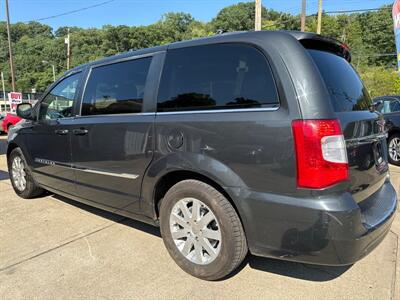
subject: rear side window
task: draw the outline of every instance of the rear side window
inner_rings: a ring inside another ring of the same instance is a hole
[[[399,100],[395,100],[391,102],[390,107],[390,112],[399,112],[400,110],[400,102]]]
[[[252,46],[241,44],[217,44],[177,49],[168,51],[161,82],[158,100],[158,111],[163,112],[170,111],[220,109],[258,108],[265,107],[277,107],[279,103],[275,84],[270,67],[263,54]]]
[[[351,111],[368,110],[372,102],[368,92],[364,86],[356,71],[353,68],[345,59],[335,54],[325,51],[307,49],[313,59],[319,70],[330,95],[330,100],[336,112],[344,112]]]
[[[129,113],[138,113],[142,111],[143,98],[146,80],[149,68],[151,62],[151,58],[143,58],[97,67],[92,69],[84,94],[82,108],[82,115],[114,114]]]

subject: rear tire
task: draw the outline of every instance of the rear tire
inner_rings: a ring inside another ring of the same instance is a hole
[[[388,140],[388,158],[390,163],[397,166],[400,166],[400,135],[399,133],[395,133],[390,136]]]
[[[8,133],[12,127],[12,124],[8,124],[7,127],[7,135]]]
[[[43,194],[45,190],[38,186],[34,180],[25,159],[23,154],[20,148],[15,148],[10,154],[8,161],[8,170],[13,188],[17,195],[25,199],[33,198]]]
[[[232,205],[221,193],[211,186],[198,180],[184,180],[174,185],[166,194],[161,203],[160,212],[160,226],[164,243],[169,253],[176,263],[186,272],[196,277],[207,280],[217,280],[225,277],[238,267],[245,257],[248,251],[245,235],[240,219]]]

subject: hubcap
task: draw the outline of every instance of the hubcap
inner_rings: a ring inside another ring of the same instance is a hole
[[[397,162],[400,161],[400,138],[398,138],[396,137],[391,140],[389,144],[389,153],[390,157],[392,160]]]
[[[25,190],[26,186],[26,176],[24,164],[21,158],[22,157],[16,156],[13,161],[12,164],[12,178],[15,185],[17,189],[21,192]]]
[[[199,200],[192,198],[185,198],[178,201],[174,206],[171,212],[170,219],[170,230],[176,246],[183,256],[192,262],[197,264],[204,265],[211,263],[219,254],[221,246],[221,231],[216,217],[209,207]]]

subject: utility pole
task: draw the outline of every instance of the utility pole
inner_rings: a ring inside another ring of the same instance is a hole
[[[255,0],[255,31],[259,31],[261,30],[262,16],[262,0]]]
[[[304,32],[305,32],[306,18],[306,0],[302,0],[302,4],[301,17],[301,31]]]
[[[322,0],[318,0],[318,13],[317,34],[321,34],[322,20]]]
[[[1,72],[1,77],[2,87],[3,93],[4,107],[4,111],[7,111],[7,100],[6,93],[5,89],[4,76],[3,72]]]
[[[53,82],[57,81],[56,80],[55,70],[55,66],[56,65],[52,64],[53,78]]]
[[[12,91],[14,92],[16,90],[15,83],[14,64],[13,61],[12,46],[11,41],[10,26],[9,7],[8,0],[5,0],[6,6],[6,10],[7,28],[8,41],[9,53],[10,69],[12,85]]]
[[[66,40],[65,38],[65,42],[67,45],[67,70],[71,69],[70,68],[70,56],[71,58],[70,49],[70,30],[68,27],[68,32]]]

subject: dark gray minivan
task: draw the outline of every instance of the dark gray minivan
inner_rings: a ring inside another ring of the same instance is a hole
[[[213,280],[223,278],[238,266],[249,252],[255,255],[322,265],[348,265],[364,257],[382,241],[388,232],[396,211],[397,199],[389,177],[384,119],[370,108],[371,100],[359,77],[350,64],[351,57],[348,48],[340,42],[310,33],[265,31],[227,34],[126,53],[83,65],[69,71],[49,88],[37,105],[20,104],[17,114],[25,119],[9,132],[7,158],[13,186],[17,194],[24,198],[36,197],[47,190],[118,214],[159,226],[166,247],[172,257],[183,270],[202,279]]]

